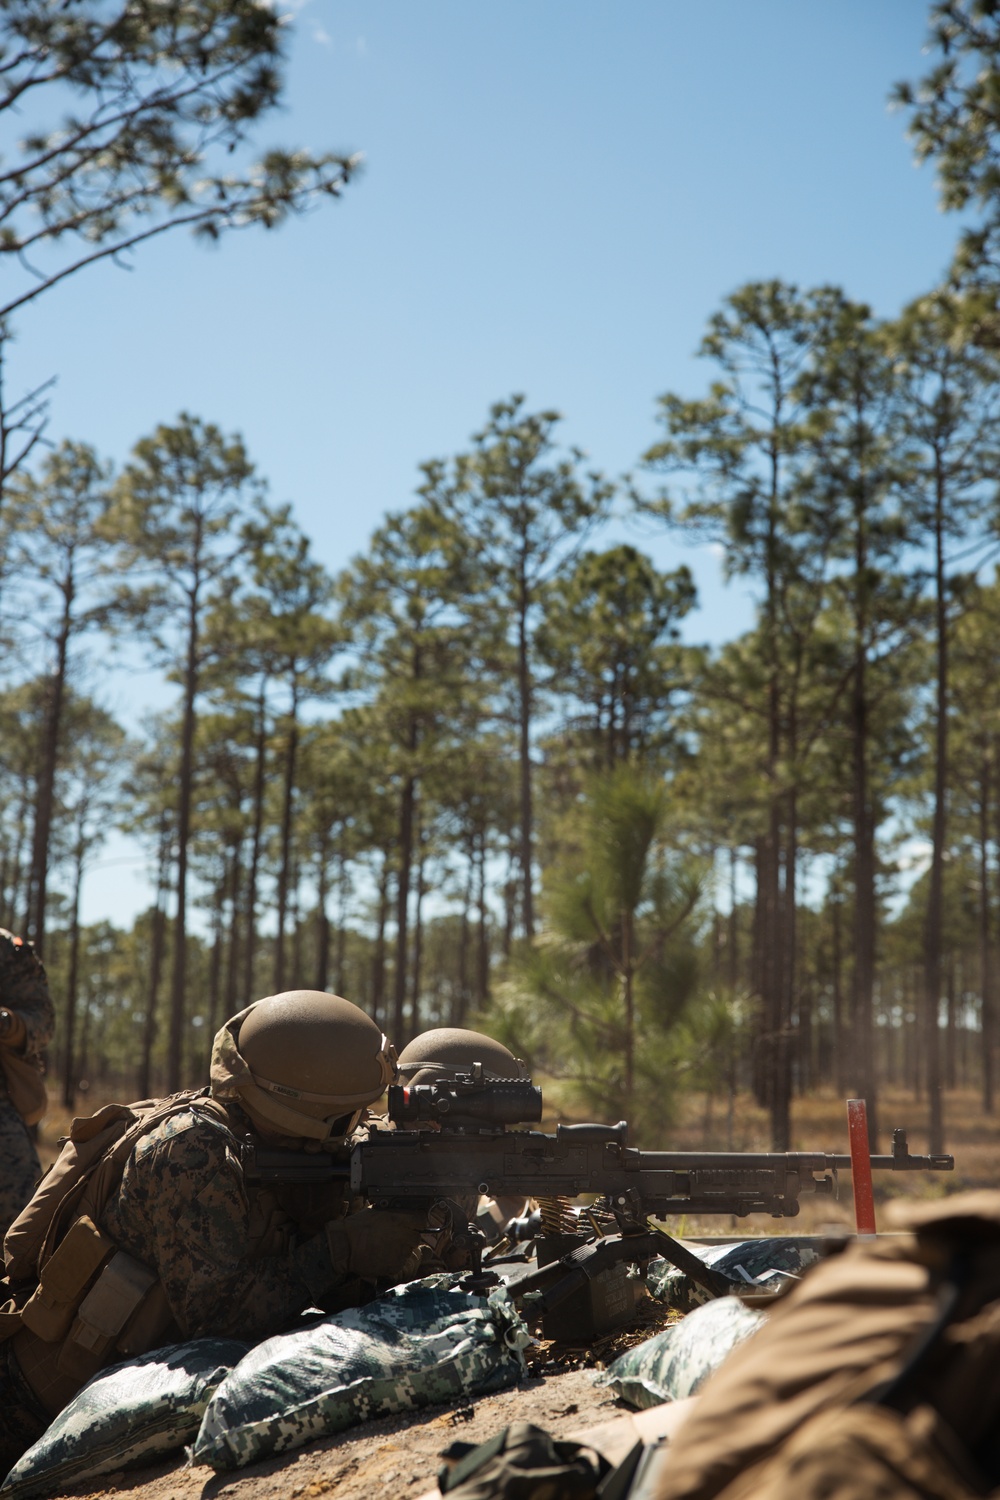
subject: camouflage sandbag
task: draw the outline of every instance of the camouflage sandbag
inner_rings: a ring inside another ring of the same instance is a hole
[[[190,1459],[222,1470],[233,1469],[373,1418],[517,1384],[526,1372],[522,1350],[531,1338],[502,1286],[484,1298],[460,1291],[458,1275],[440,1275],[404,1285],[362,1308],[354,1308],[326,1317],[304,1329],[271,1338],[252,1350],[221,1385],[207,1407]]]
[[[644,1409],[693,1395],[734,1348],[755,1331],[763,1320],[763,1314],[747,1307],[735,1296],[716,1299],[699,1308],[659,1334],[627,1351],[595,1378],[595,1384],[609,1386],[616,1395],[634,1408]]]
[[[779,1287],[819,1259],[816,1240],[807,1237],[765,1236],[737,1242],[710,1246],[690,1244],[689,1248],[707,1264],[736,1280],[763,1291],[777,1291]],[[666,1260],[659,1258],[650,1262],[645,1277],[651,1295],[682,1312],[689,1312],[711,1300],[711,1294]]]
[[[247,1344],[227,1339],[203,1339],[164,1348],[100,1371],[55,1418],[41,1438],[19,1459],[0,1489],[3,1500],[20,1500],[62,1493],[68,1486],[105,1474],[159,1462],[166,1454],[183,1448],[195,1436],[212,1392],[248,1351]]]

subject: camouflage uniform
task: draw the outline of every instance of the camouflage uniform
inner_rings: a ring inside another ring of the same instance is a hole
[[[140,1140],[128,1161],[119,1192],[110,1199],[100,1223],[117,1245],[157,1272],[167,1297],[179,1337],[236,1336],[252,1343],[285,1328],[305,1307],[322,1303],[345,1278],[334,1265],[325,1231],[303,1237],[295,1220],[269,1192],[248,1196],[236,1150],[238,1142],[252,1127],[238,1105],[228,1103],[231,1127],[195,1107],[167,1118]],[[347,1206],[330,1203],[324,1211],[327,1218],[341,1216]],[[174,1341],[169,1332],[161,1342]]]
[[[17,1050],[27,1056],[37,1056],[51,1039],[54,1026],[54,1011],[43,966],[30,947],[0,928],[0,1007],[10,1011],[24,1023],[26,1037]],[[0,1239],[31,1195],[41,1167],[27,1127],[11,1101],[3,1072],[0,1067]]]
[[[228,1123],[194,1101],[190,1107],[161,1121],[140,1139],[127,1161],[119,1189],[109,1197],[99,1223],[116,1244],[158,1274],[173,1318],[156,1341],[161,1346],[193,1338],[233,1335],[250,1344],[289,1327],[307,1306],[342,1307],[364,1301],[373,1288],[335,1265],[328,1236],[320,1224],[343,1216],[350,1206],[338,1182],[329,1192],[309,1186],[307,1194],[283,1193],[280,1197],[267,1191],[248,1194],[238,1156],[238,1142],[253,1129],[248,1118],[235,1102],[225,1102]],[[0,1347],[0,1478],[45,1429],[53,1414],[69,1397],[65,1389],[52,1401],[42,1387],[26,1381],[9,1341]],[[302,1234],[302,1225],[308,1196],[308,1226],[319,1232]]]

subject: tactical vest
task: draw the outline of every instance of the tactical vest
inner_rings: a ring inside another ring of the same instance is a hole
[[[58,1158],[39,1184],[34,1196],[9,1229],[4,1244],[7,1280],[13,1294],[0,1309],[0,1340],[13,1339],[17,1361],[39,1400],[54,1415],[94,1373],[111,1359],[134,1357],[160,1345],[173,1317],[157,1273],[118,1247],[99,1226],[106,1204],[120,1186],[129,1157],[139,1140],[171,1115],[191,1109],[228,1126],[227,1110],[203,1090],[190,1090],[164,1099],[109,1105],[90,1117],[74,1120]]]

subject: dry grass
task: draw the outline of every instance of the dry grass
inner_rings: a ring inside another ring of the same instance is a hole
[[[953,1173],[874,1174],[876,1210],[896,1198],[929,1199],[973,1188],[996,1187],[1000,1182],[1000,1115],[984,1115],[977,1091],[958,1090],[947,1093],[944,1107],[945,1147],[956,1159]],[[732,1147],[728,1145],[725,1111],[716,1105],[707,1133],[705,1097],[693,1094],[683,1101],[677,1123],[670,1133],[670,1147],[679,1150],[710,1150],[765,1151],[770,1149],[767,1116],[747,1094],[738,1097],[733,1118]],[[724,1234],[822,1233],[837,1228],[854,1229],[853,1200],[849,1173],[840,1174],[838,1197],[802,1197],[800,1216],[790,1220],[756,1218],[745,1220],[705,1218],[674,1221],[674,1228],[689,1235]],[[828,1088],[794,1101],[792,1117],[792,1149],[847,1153],[848,1139],[845,1101]],[[893,1128],[906,1128],[911,1154],[927,1152],[928,1105],[902,1088],[887,1088],[880,1099],[881,1132],[880,1149],[888,1152]]]

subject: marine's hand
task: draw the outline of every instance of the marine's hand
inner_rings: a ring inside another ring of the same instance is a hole
[[[429,1257],[442,1269],[450,1271],[469,1270],[478,1266],[483,1238],[475,1227],[470,1224],[466,1208],[451,1199],[440,1199],[433,1204],[427,1217],[431,1232],[428,1237],[432,1246]]]
[[[409,1279],[419,1271],[421,1237],[427,1229],[427,1212],[385,1212],[367,1208],[360,1212],[327,1223],[326,1230],[334,1268],[343,1274],[355,1274],[367,1280],[391,1279],[399,1282]]]

